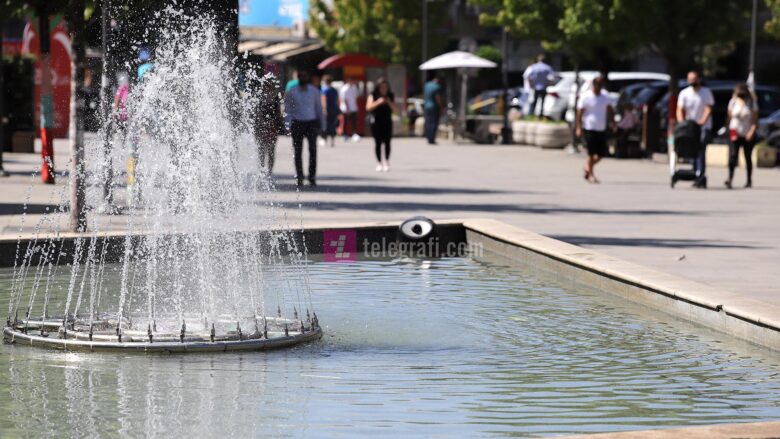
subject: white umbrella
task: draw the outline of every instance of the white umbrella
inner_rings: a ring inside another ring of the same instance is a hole
[[[420,70],[457,69],[482,68],[495,68],[498,64],[468,52],[460,51],[454,51],[440,55],[429,60],[420,65]],[[466,100],[467,88],[467,72],[463,70],[461,76],[460,118],[461,126],[463,130],[465,123]]]
[[[496,63],[480,57],[468,52],[460,51],[454,51],[440,55],[429,60],[420,65],[420,70],[434,70],[441,69],[464,68],[493,68],[498,67]]]

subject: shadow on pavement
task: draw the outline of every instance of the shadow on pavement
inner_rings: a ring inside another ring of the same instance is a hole
[[[663,216],[667,215],[680,216],[698,216],[711,214],[709,212],[695,211],[661,210],[648,209],[642,210],[607,209],[579,208],[571,208],[554,205],[524,205],[502,204],[466,204],[444,203],[404,202],[347,202],[324,201],[320,202],[302,202],[304,208],[316,210],[353,210],[387,212],[417,211],[422,212],[476,212],[489,213],[502,212],[537,214],[582,214],[605,215],[652,215]]]
[[[509,191],[485,189],[459,188],[450,187],[446,188],[440,187],[420,187],[398,186],[374,185],[346,185],[342,184],[336,185],[324,184],[320,183],[318,178],[318,185],[316,189],[318,192],[338,194],[359,194],[357,193],[379,194],[431,195],[446,194],[467,194],[477,195],[514,193],[515,194],[539,194],[539,192],[527,191]],[[297,188],[291,183],[281,183],[276,185],[277,190],[283,192],[294,192]]]
[[[0,215],[20,215],[25,213],[30,214],[43,214],[57,211],[61,206],[49,204],[27,204],[25,209],[25,205],[20,203],[0,203]],[[63,211],[67,211],[66,207]]]

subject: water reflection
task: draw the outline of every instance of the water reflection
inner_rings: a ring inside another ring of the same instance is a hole
[[[316,304],[328,321],[323,341],[288,351],[177,356],[145,355],[68,354],[7,345],[0,347],[0,431],[16,437],[31,431],[34,436],[236,436],[306,437],[315,434],[365,437],[369,435],[428,436],[544,435],[761,420],[780,418],[780,359],[771,353],[595,292],[525,269],[504,265],[503,261],[438,260],[428,264],[379,261],[350,264],[313,264],[311,272]]]

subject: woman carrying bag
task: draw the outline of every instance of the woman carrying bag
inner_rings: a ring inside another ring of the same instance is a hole
[[[747,173],[746,189],[752,187],[752,153],[758,119],[758,108],[751,92],[745,84],[738,84],[735,88],[733,96],[729,102],[726,123],[729,133],[729,176],[725,183],[726,187],[731,189],[735,169],[738,163],[739,148],[743,149]]]

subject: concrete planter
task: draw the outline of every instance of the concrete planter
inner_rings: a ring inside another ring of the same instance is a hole
[[[758,144],[754,150],[755,162],[757,167],[764,167],[769,168],[774,167],[777,162],[777,150],[775,147],[765,144]]]
[[[752,152],[752,162],[756,167],[769,168],[774,167],[777,162],[777,149],[764,143],[755,146]],[[708,144],[706,151],[706,161],[708,166],[723,167],[727,167],[729,159],[729,145],[725,144]],[[738,157],[738,167],[744,168],[745,166],[743,151],[740,151]]]
[[[512,123],[513,137],[514,143],[538,146],[542,148],[562,148],[571,142],[571,133],[567,124],[557,124],[544,122],[526,121],[519,120]]]

